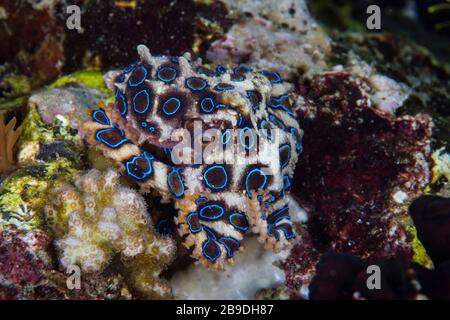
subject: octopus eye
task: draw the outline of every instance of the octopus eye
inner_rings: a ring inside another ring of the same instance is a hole
[[[284,144],[279,147],[279,151],[281,168],[285,168],[288,164],[290,160],[291,154],[291,148],[289,144]]]
[[[145,152],[143,155],[135,156],[125,163],[126,174],[134,179],[140,181],[145,180],[153,173],[152,161],[154,157]]]
[[[169,83],[173,82],[176,78],[178,73],[176,69],[170,66],[161,66],[157,72],[157,78],[161,81],[166,82],[164,83]]]
[[[128,83],[131,87],[135,87],[141,84],[146,80],[148,72],[146,67],[143,65],[141,65],[134,69],[128,81]]]
[[[278,72],[271,71],[265,70],[261,71],[260,72],[260,73],[267,77],[272,84],[281,83],[282,81],[282,79]]]
[[[150,106],[150,95],[146,89],[144,89],[136,93],[136,94],[133,99],[133,109],[136,113],[141,114],[143,114],[147,112]]]
[[[207,81],[201,78],[197,77],[191,77],[187,79],[186,79],[185,83],[186,87],[192,91],[200,91],[205,89],[208,85]]]
[[[225,210],[223,206],[218,204],[213,203],[215,204],[209,204],[202,207],[199,212],[199,217],[204,220],[211,221],[220,220],[225,213]]]
[[[279,97],[271,97],[268,102],[267,104],[270,108],[275,109],[281,109],[288,113],[289,115],[294,116],[294,112],[290,110],[290,106],[291,107],[288,95],[283,95]]]
[[[230,214],[228,219],[230,224],[235,228],[245,233],[249,228],[249,224],[247,219],[245,215],[242,213],[238,212],[234,212]]]
[[[203,254],[207,259],[213,263],[221,256],[221,251],[220,247],[216,241],[210,238],[208,238],[203,244],[202,246],[202,250]]]
[[[267,184],[268,180],[267,175],[259,168],[253,168],[246,174],[245,181],[245,187],[248,197],[251,198],[252,194],[250,190],[264,190]]]
[[[198,218],[198,217],[197,213],[193,212],[188,214],[186,220],[190,230],[193,233],[197,233],[201,231],[203,229]]]
[[[99,123],[103,125],[110,125],[110,120],[103,109],[97,109],[99,110],[95,110],[92,114],[92,119],[98,123]]]
[[[181,106],[181,101],[179,98],[175,97],[171,97],[165,101],[162,106],[162,112],[166,115],[171,116],[177,113]]]
[[[175,197],[179,198],[184,196],[185,189],[179,170],[181,169],[177,168],[172,168],[171,172],[168,175],[168,185],[171,192]]]
[[[114,149],[118,148],[125,143],[129,141],[128,140],[125,136],[124,132],[118,127],[116,126],[112,126],[114,127],[98,130],[95,135],[96,139],[104,144],[110,148]]]
[[[228,184],[228,175],[226,170],[223,166],[219,165],[214,165],[205,170],[203,176],[204,181],[207,187],[214,190],[223,190]]]

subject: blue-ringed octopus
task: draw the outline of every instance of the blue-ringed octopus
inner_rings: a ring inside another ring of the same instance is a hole
[[[296,163],[302,149],[302,132],[295,118],[295,96],[277,72],[268,70],[256,70],[244,65],[232,68],[219,65],[213,69],[203,66],[200,59],[194,61],[188,53],[179,57],[151,55],[147,47],[141,44],[138,48],[140,60],[127,67],[114,78],[115,103],[92,111],[92,120],[84,124],[82,130],[87,141],[120,166],[123,174],[136,182],[143,193],[154,192],[167,202],[172,201],[179,214],[174,219],[185,246],[192,249],[191,256],[209,268],[222,270],[227,263],[232,262],[236,252],[242,249],[242,239],[247,232],[254,232],[268,249],[278,251],[287,248],[296,236],[289,211],[289,192]],[[195,121],[200,122],[203,132],[211,128],[219,130],[219,139],[212,140],[225,147],[232,145],[225,152],[208,154],[199,162],[187,163],[178,161],[175,152],[178,141],[172,140],[173,132],[182,129],[190,133],[201,145],[205,144],[204,137],[194,134]],[[265,144],[268,148],[251,154],[252,149]]]

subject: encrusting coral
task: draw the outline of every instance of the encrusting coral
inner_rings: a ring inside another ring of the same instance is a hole
[[[55,245],[60,255],[60,265],[64,270],[71,265],[78,265],[82,271],[89,274],[103,272],[115,255],[119,255],[124,272],[133,288],[146,298],[171,298],[171,289],[166,282],[158,277],[162,270],[172,261],[175,251],[175,245],[169,237],[159,236],[153,230],[144,199],[136,192],[119,184],[119,174],[112,169],[104,173],[94,169],[76,178],[74,184],[65,183],[52,190],[52,203],[45,207],[47,224],[53,229],[56,238]]]
[[[15,165],[13,149],[15,144],[21,133],[21,128],[14,129],[17,121],[15,117],[10,120],[6,125],[4,119],[4,115],[0,113],[0,173],[5,172],[9,170]]]

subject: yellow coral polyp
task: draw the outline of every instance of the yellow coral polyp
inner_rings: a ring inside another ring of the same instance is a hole
[[[52,203],[45,208],[48,225],[52,227],[56,237],[55,245],[59,253],[61,267],[65,269],[71,265],[78,265],[84,273],[100,273],[110,264],[114,256],[119,256],[123,267],[123,272],[133,287],[145,298],[171,298],[171,291],[166,281],[160,279],[159,275],[173,259],[176,247],[173,241],[168,237],[160,236],[154,232],[144,199],[134,190],[119,185],[119,174],[113,170],[109,170],[103,173],[94,169],[78,177],[73,184],[63,184],[53,190]]]

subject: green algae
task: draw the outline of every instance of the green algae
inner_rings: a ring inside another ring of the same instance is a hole
[[[89,87],[97,89],[106,95],[111,95],[112,91],[107,88],[103,79],[103,74],[99,71],[80,71],[67,75],[63,76],[58,79],[49,86],[51,88],[56,88],[65,86],[71,84],[77,84],[75,83],[83,84]]]

